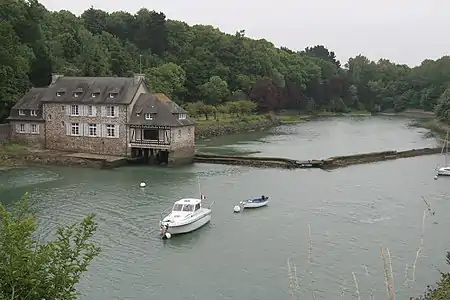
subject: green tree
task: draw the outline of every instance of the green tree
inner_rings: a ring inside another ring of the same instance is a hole
[[[229,92],[228,86],[227,82],[223,80],[218,76],[212,76],[207,83],[203,84],[200,88],[201,94],[208,104],[213,105],[220,103],[228,96]]]
[[[450,88],[447,88],[438,100],[437,107],[436,105],[435,111],[436,115],[442,120],[446,121],[450,121]]]
[[[450,273],[448,272],[441,272],[441,279],[436,283],[438,284],[434,287],[430,286],[427,287],[427,292],[422,296],[414,299],[417,300],[446,300],[450,299]],[[447,264],[450,265],[450,252],[447,252],[446,259]]]
[[[155,92],[163,93],[173,98],[178,95],[184,92],[184,86],[186,79],[186,73],[183,68],[175,63],[169,62],[158,67],[152,68],[148,71],[147,76],[147,81],[151,90]]]
[[[256,110],[257,106],[257,105],[255,102],[247,100],[241,100],[236,102],[236,105],[238,108],[239,113],[244,114],[250,114]]]
[[[223,104],[221,104],[217,106],[216,109],[218,113],[226,116],[226,115],[230,113],[229,105]]]
[[[197,102],[195,103],[188,103],[186,106],[186,110],[187,110],[189,115],[193,117],[197,117],[200,113],[200,109],[198,104]]]
[[[89,241],[97,229],[93,214],[88,216],[80,222],[67,227],[61,227],[57,229],[57,235],[54,241],[43,242],[36,238],[37,234],[37,218],[31,214],[27,194],[14,208],[13,211],[8,211],[0,202],[0,299],[77,299],[76,287],[91,261],[100,253],[100,249]]]
[[[152,90],[167,94],[180,103],[194,103],[199,100],[214,106],[227,102],[249,99],[257,103],[260,111],[287,109],[307,110],[312,112],[326,109],[340,111],[367,109],[371,111],[400,111],[407,108],[413,108],[431,111],[437,109],[441,119],[444,112],[441,97],[450,84],[450,56],[444,56],[436,60],[426,59],[420,65],[413,68],[383,59],[375,62],[361,55],[349,59],[342,68],[334,52],[323,45],[317,45],[298,52],[284,47],[278,48],[264,38],[256,40],[246,37],[244,29],[227,35],[211,25],[189,25],[181,21],[167,20],[164,13],[142,9],[134,14],[120,11],[111,13],[90,7],[79,17],[68,11],[51,12],[35,0],[7,0],[0,7],[0,88],[0,122],[4,122],[12,105],[19,100],[30,86],[45,86],[49,81],[51,72],[62,73],[67,76],[128,76],[141,70],[148,75],[148,82]],[[234,115],[243,113],[231,106]]]
[[[14,104],[23,94],[29,86],[29,82],[27,78],[27,73],[30,66],[30,61],[33,56],[33,54],[27,46],[20,43],[19,39],[15,33],[13,27],[7,22],[0,19],[0,46],[0,72],[0,101],[0,121],[6,118],[9,114],[9,110]]]

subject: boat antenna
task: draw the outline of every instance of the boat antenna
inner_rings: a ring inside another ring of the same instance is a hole
[[[197,178],[198,190],[200,198],[202,198],[202,196],[200,182],[198,174],[197,173]]]

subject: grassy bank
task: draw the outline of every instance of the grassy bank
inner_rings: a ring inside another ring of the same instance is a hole
[[[0,146],[0,169],[7,169],[23,165],[24,161],[19,158],[23,155],[26,155],[28,152],[27,148],[23,146],[15,144],[7,143],[1,143]]]
[[[370,116],[370,113],[363,111],[356,111],[348,113],[316,112],[318,113],[305,114],[297,111],[284,111],[277,114],[272,113],[264,114],[255,114],[239,115],[218,113],[207,117],[203,116],[195,118],[196,124],[196,137],[199,139],[235,133],[259,130],[283,124],[294,124],[306,122],[314,118],[327,117],[336,117],[340,116],[351,117]]]
[[[237,115],[222,114],[220,115],[216,115],[216,118],[196,118],[196,138],[201,139],[230,134],[251,131],[262,130],[282,124],[279,119],[272,115],[259,115],[255,114],[249,115]]]
[[[440,121],[436,119],[419,119],[421,120],[416,120],[410,124],[412,126],[425,128],[429,130],[437,137],[444,139],[446,135],[450,130],[450,125]]]

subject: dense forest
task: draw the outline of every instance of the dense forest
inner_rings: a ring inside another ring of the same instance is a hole
[[[168,20],[164,14],[143,8],[134,14],[121,11],[109,13],[90,7],[79,18],[68,11],[51,12],[35,0],[3,0],[0,11],[0,123],[7,116],[12,105],[32,86],[45,86],[49,84],[52,72],[71,76],[126,76],[141,72],[147,75],[148,84],[154,92],[164,92],[177,102],[184,104],[200,101],[213,106],[222,102],[249,99],[255,102],[260,111],[291,109],[306,111],[326,110],[340,112],[355,110],[382,111],[398,111],[408,108],[414,108],[434,111],[443,119],[449,119],[450,105],[450,57],[446,56],[436,60],[424,60],[421,65],[413,68],[396,64],[385,59],[374,62],[361,55],[357,56],[342,64],[336,60],[334,52],[321,45],[306,48],[301,51],[279,48],[264,39],[256,40],[245,37],[245,29],[233,34],[225,34],[218,29],[207,25],[190,26],[181,21]]]

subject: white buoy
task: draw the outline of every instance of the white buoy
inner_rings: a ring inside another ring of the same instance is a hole
[[[145,182],[141,182],[140,185],[141,188],[146,187],[146,183]]]
[[[437,174],[434,178],[434,180],[437,180],[438,178]]]
[[[239,205],[235,205],[237,206],[234,206],[233,211],[234,209],[235,214],[236,213],[240,212],[241,208]]]
[[[165,235],[167,239],[170,239],[171,238],[171,234],[168,232],[166,232]]]

